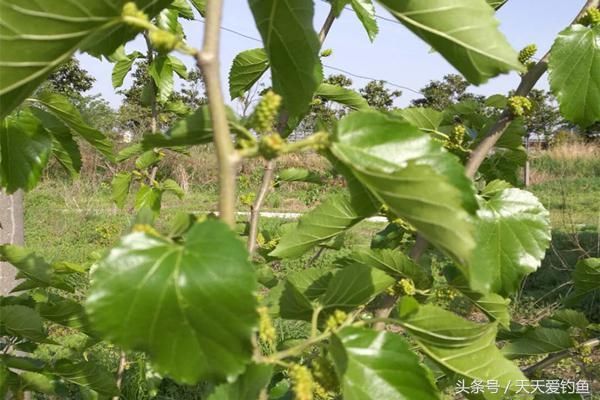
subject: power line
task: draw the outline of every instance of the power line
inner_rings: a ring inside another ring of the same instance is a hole
[[[382,79],[371,77],[364,75],[360,75],[338,67],[326,64],[323,64],[323,67],[331,70],[343,73],[352,77],[358,79],[373,81],[381,81],[390,86],[409,91],[422,96],[421,92],[412,88]],[[229,28],[221,26],[220,30],[222,30],[259,43],[262,43],[262,40]],[[204,20],[200,19],[195,19],[191,21],[195,21],[204,23]]]

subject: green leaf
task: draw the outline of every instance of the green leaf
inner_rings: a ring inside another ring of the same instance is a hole
[[[81,154],[77,143],[73,137],[70,128],[55,116],[41,109],[31,106],[30,110],[40,121],[46,130],[51,134],[53,139],[52,144],[52,152],[56,159],[71,176],[75,177],[79,174],[82,164]]]
[[[206,10],[206,6],[207,0],[190,0],[190,1],[192,4],[200,14],[203,18],[205,16]]]
[[[390,276],[381,270],[362,264],[354,263],[336,272],[329,282],[326,292],[316,300],[326,309],[337,309],[348,311],[367,303],[375,296],[383,291],[395,283],[396,279]]]
[[[315,92],[315,96],[318,96],[326,100],[338,103],[348,107],[353,110],[368,110],[370,107],[365,98],[356,91],[332,84],[322,83]]]
[[[43,371],[46,364],[45,362],[41,360],[28,357],[24,357],[16,356],[8,354],[0,354],[0,362],[10,368],[17,369],[23,371],[31,371],[38,372]]]
[[[141,143],[137,143],[132,145],[131,145],[120,150],[116,157],[116,163],[120,163],[134,157],[139,156],[148,150],[143,147]],[[153,148],[155,147],[150,147]]]
[[[148,150],[142,154],[136,159],[135,164],[136,168],[140,170],[144,170],[149,168],[157,164],[161,159],[160,154],[156,151],[152,150]]]
[[[530,330],[523,336],[505,345],[502,349],[502,353],[509,358],[513,358],[552,353],[568,349],[573,347],[574,343],[568,331],[560,329],[541,327],[537,327]]]
[[[378,332],[364,328],[346,327],[334,336],[330,345],[330,350],[341,387],[342,395],[345,400],[372,400],[439,399],[440,397],[430,372],[421,364],[417,355],[412,352],[408,344],[401,336],[388,332]]]
[[[106,339],[128,349],[144,351],[149,355],[158,372],[171,376],[179,382],[192,384],[202,380],[232,380],[244,370],[252,355],[251,338],[257,326],[256,300],[254,296],[257,284],[247,251],[237,235],[220,221],[210,220],[194,225],[185,235],[185,244],[177,244],[163,238],[141,233],[133,233],[123,238],[93,270],[90,293],[86,305],[92,324]]]
[[[307,169],[301,168],[287,168],[279,172],[277,176],[277,182],[298,182],[317,183],[322,183],[322,179],[320,175],[314,172]]]
[[[422,0],[418,1],[404,0],[377,0],[385,7],[401,22],[414,33],[430,45],[458,70],[470,82],[474,84],[483,84],[490,78],[512,70],[523,71],[523,67],[518,60],[518,54],[509,44],[504,36],[497,28],[498,22],[494,15],[494,11],[485,0],[455,0],[449,3],[445,0]]]
[[[496,10],[497,10],[503,6],[508,0],[486,0],[488,4]]]
[[[504,95],[500,94],[496,94],[491,96],[486,99],[485,104],[487,106],[502,109],[506,107],[508,102],[508,98]]]
[[[578,261],[574,271],[572,274],[572,279],[574,283],[574,290],[565,300],[565,304],[570,305],[578,305],[587,296],[600,294],[600,258],[586,258]]]
[[[142,142],[143,149],[148,150],[158,147],[168,148],[172,147],[189,146],[210,143],[213,137],[213,133],[208,106],[202,106],[192,114],[183,119],[179,120],[164,134],[159,134],[145,135]]]
[[[157,89],[157,99],[159,103],[166,103],[173,92],[174,86],[173,66],[170,60],[167,56],[158,56],[150,65],[148,71],[149,75],[152,77]]]
[[[46,343],[53,343],[48,338],[43,326],[43,322],[39,314],[34,309],[24,306],[18,305],[0,306],[0,331],[3,335],[18,336],[35,342]]]
[[[135,199],[135,209],[139,211],[140,210],[146,208],[150,209],[156,216],[160,213],[162,197],[162,191],[153,187],[149,186],[145,184],[141,184]]]
[[[172,179],[166,179],[165,181],[161,182],[161,183],[160,187],[163,192],[169,192],[174,194],[180,199],[184,197],[185,193],[178,183]]]
[[[561,115],[568,120],[585,128],[600,120],[600,25],[589,27],[576,24],[561,32],[556,39],[552,47],[548,64],[550,87],[559,102]]]
[[[242,96],[254,85],[267,70],[269,66],[269,60],[265,50],[261,48],[242,51],[234,58],[232,66],[229,73],[229,92],[232,100]]]
[[[362,196],[334,195],[325,200],[318,206],[301,217],[296,228],[284,234],[276,248],[269,254],[274,257],[285,258],[298,258],[314,247],[334,237],[376,213],[377,209],[370,200],[366,192]]]
[[[478,292],[486,294],[491,292],[506,296],[515,293],[520,286],[522,279],[528,274],[535,271],[540,265],[550,242],[550,230],[549,213],[534,195],[529,192],[518,189],[506,189],[495,193],[486,201],[482,201],[476,225],[476,236],[477,243],[470,262],[469,273],[471,288]]]
[[[270,383],[273,370],[273,366],[264,364],[250,364],[242,375],[238,377],[236,381],[232,383],[223,384],[217,387],[213,393],[208,398],[208,400],[255,400],[260,398],[261,391]]]
[[[478,293],[470,288],[468,281],[461,272],[454,268],[446,268],[446,277],[449,284],[457,289],[470,301],[493,321],[498,321],[499,324],[508,329],[510,325],[511,318],[509,309],[510,299],[506,298],[494,293],[490,293],[486,295]]]
[[[60,325],[76,329],[90,336],[97,336],[90,327],[88,318],[82,305],[78,302],[57,296],[52,298],[50,302],[46,303],[41,303],[36,306],[36,309],[42,318]]]
[[[123,0],[84,0],[58,5],[52,0],[42,0],[34,2],[27,0],[1,0],[0,4],[3,26],[0,32],[0,77],[0,118],[5,117],[28,96],[61,64],[67,61],[78,50],[87,50],[97,55],[110,55],[122,44],[137,34],[135,29],[125,25],[121,19]],[[152,18],[171,0],[136,0],[136,4]]]
[[[424,268],[414,262],[407,256],[398,250],[384,249],[361,249],[350,254],[350,258],[358,262],[384,271],[388,274],[397,278],[407,278],[412,280],[418,289],[427,289],[431,287],[433,280],[431,273],[427,272]]]
[[[396,111],[395,112],[414,126],[427,133],[436,133],[442,122],[444,117],[443,113],[432,108],[416,107],[412,107]]]
[[[0,122],[0,184],[8,193],[12,193],[20,189],[31,190],[39,181],[42,172],[47,163],[52,147],[51,137],[46,132],[38,119],[27,111],[23,111],[17,116],[6,118]]]
[[[525,377],[517,366],[502,356],[495,343],[497,328],[496,323],[484,324],[479,324],[463,319],[452,313],[432,305],[419,306],[413,298],[404,298],[400,305],[400,318],[401,324],[428,356],[443,367],[469,379],[476,379],[484,381],[497,380],[499,387],[505,388],[519,380],[526,381]]]
[[[12,245],[2,245],[0,248],[0,260],[9,263],[19,270],[18,278],[27,278],[35,284],[29,287],[53,287],[72,292],[73,288],[56,275],[53,267],[42,258],[35,253],[23,247]],[[14,291],[18,290],[20,285]]]
[[[91,362],[83,361],[76,362],[71,360],[64,359],[56,362],[52,368],[52,372],[67,381],[96,391],[98,394],[106,396],[117,396],[120,390],[117,388],[115,379],[108,371],[96,364]]]
[[[168,59],[171,65],[174,72],[182,79],[186,80],[189,76],[186,65],[178,58],[174,56],[170,55],[167,55]]]
[[[133,178],[132,174],[128,172],[123,172],[115,174],[111,183],[112,189],[112,196],[111,198],[115,203],[118,208],[123,208],[125,204],[130,188]]]
[[[143,57],[143,54],[137,51],[135,51],[127,56],[123,58],[118,60],[115,64],[112,74],[112,80],[113,88],[118,88],[122,86],[125,78],[132,68],[135,61],[139,58]]]
[[[39,103],[46,107],[48,111],[58,118],[62,122],[79,135],[108,159],[113,161],[114,157],[112,150],[112,143],[104,134],[88,125],[84,120],[79,112],[69,101],[67,97],[59,94],[49,92],[45,92],[40,94],[38,98],[29,100],[35,103]]]
[[[187,0],[174,0],[172,4],[168,7],[170,8],[178,11],[180,17],[190,20],[194,20],[194,14],[192,8],[188,2]]]
[[[258,29],[261,35],[270,64],[274,91],[283,97],[284,106],[292,121],[304,114],[308,110],[314,94],[322,80],[322,68],[319,56],[320,45],[318,37],[313,28],[314,5],[312,1],[298,0],[288,0],[283,2],[279,0],[248,0]]]
[[[472,227],[469,216],[477,207],[471,181],[465,176],[463,168],[456,157],[446,152],[439,143],[401,119],[374,111],[352,113],[339,122],[337,134],[331,147],[333,153],[354,175],[358,180],[397,215],[415,226],[427,240],[460,260],[466,260],[473,246]]]
[[[370,40],[373,41],[377,35],[379,31],[376,18],[375,9],[372,0],[351,0],[350,3],[354,11],[361,22],[366,31],[368,35]]]

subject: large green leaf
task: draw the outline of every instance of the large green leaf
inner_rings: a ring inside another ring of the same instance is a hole
[[[600,258],[589,258],[578,261],[574,271],[572,274],[572,278],[574,283],[574,290],[565,301],[567,305],[578,305],[585,298],[591,295],[600,296]]]
[[[75,301],[57,296],[52,296],[50,301],[46,303],[41,303],[36,306],[36,309],[42,318],[60,325],[76,329],[91,336],[95,336],[95,333],[90,328],[88,319],[83,306],[79,303]]]
[[[364,264],[384,271],[392,276],[399,278],[407,278],[412,280],[417,288],[422,289],[427,289],[431,287],[433,279],[430,272],[427,271],[422,267],[414,262],[408,257],[400,251],[389,249],[362,249],[354,252],[350,255],[351,259]]]
[[[46,342],[53,343],[48,338],[43,326],[43,322],[40,316],[34,309],[20,305],[8,305],[0,307],[0,334],[5,335],[16,336],[36,342]]]
[[[560,112],[566,119],[583,127],[587,127],[600,119],[600,25],[589,27],[578,25],[573,25],[560,33],[552,47],[548,65],[550,86],[560,105]]]
[[[135,36],[136,31],[123,23],[121,17],[123,0],[79,0],[75,2],[63,2],[59,4],[53,0],[39,0],[34,2],[27,0],[0,0],[0,14],[2,18],[0,29],[0,77],[0,118],[6,116],[42,83],[48,75],[62,63],[66,61],[78,50],[90,50],[97,54],[110,54],[123,43]],[[153,16],[172,0],[135,0],[138,7]]]
[[[284,234],[276,248],[269,255],[282,258],[296,258],[301,256],[313,247],[330,239],[350,228],[366,218],[370,217],[377,212],[377,208],[365,192],[362,196],[334,195],[325,200],[314,209],[300,218],[297,228]]]
[[[0,184],[7,192],[12,193],[19,189],[30,190],[36,185],[40,178],[42,172],[48,161],[52,146],[52,139],[44,129],[39,120],[28,111],[21,111],[18,116],[9,117],[0,121]]]
[[[574,343],[568,331],[561,329],[541,327],[537,327],[529,331],[523,336],[509,343],[502,348],[502,353],[507,357],[511,358],[552,353],[568,349],[573,347]]]
[[[67,97],[59,94],[48,92],[44,92],[34,99],[30,99],[32,102],[42,104],[50,112],[73,131],[79,135],[107,158],[111,161],[114,157],[112,150],[112,143],[103,133],[87,124],[79,112],[69,101]]]
[[[272,71],[273,89],[283,97],[284,106],[292,120],[304,114],[308,109],[314,93],[322,80],[322,69],[319,56],[320,42],[313,28],[314,5],[312,1],[298,0],[249,0],[250,7],[262,38]]]
[[[141,184],[135,199],[135,209],[140,210],[146,208],[151,210],[156,216],[160,213],[162,198],[162,191],[159,189],[145,184]]]
[[[365,111],[351,114],[339,122],[337,133],[331,148],[334,155],[351,170],[356,178],[395,213],[416,227],[425,238],[459,260],[466,260],[473,246],[472,227],[469,214],[474,212],[477,206],[471,181],[467,178],[457,158],[444,150],[440,144],[413,126],[399,118],[374,111]]]
[[[338,103],[348,107],[353,110],[365,110],[371,108],[365,98],[356,91],[332,84],[322,83],[315,92],[315,96],[318,96],[330,101]]]
[[[316,300],[320,304],[327,309],[339,309],[347,311],[369,302],[373,297],[382,292],[396,282],[396,279],[379,269],[362,264],[356,263],[348,266],[336,272],[329,282],[325,293]]]
[[[133,64],[138,58],[143,57],[143,54],[135,50],[134,52],[120,59],[115,63],[112,74],[112,83],[114,88],[118,88],[122,86],[125,78],[132,68]]]
[[[246,92],[256,83],[269,67],[269,60],[265,50],[261,48],[242,51],[234,58],[232,66],[229,73],[229,92],[232,100],[242,96]]]
[[[254,292],[257,288],[256,277],[246,249],[235,233],[220,221],[210,220],[194,225],[185,235],[183,244],[174,243],[164,238],[142,233],[133,233],[123,238],[93,270],[90,293],[86,305],[92,324],[106,339],[128,349],[146,351],[159,372],[171,376],[180,382],[195,383],[201,380],[232,380],[244,370],[252,355],[251,339],[258,320]]]
[[[510,45],[504,36],[497,28],[498,22],[494,15],[494,10],[483,0],[377,0],[385,7],[401,22],[409,29],[429,44],[457,69],[463,74],[468,81],[474,84],[480,84],[485,82],[490,78],[513,70],[522,71],[523,67],[518,60],[517,53]]]
[[[215,390],[208,398],[208,400],[254,400],[259,399],[262,391],[270,382],[273,371],[273,366],[265,364],[250,364],[247,368],[244,374],[240,375],[235,382],[220,385]]]
[[[304,168],[296,168],[292,167],[280,171],[277,175],[277,182],[299,182],[318,183],[322,183],[322,179],[319,174]]]
[[[396,111],[397,114],[413,125],[427,133],[436,133],[442,122],[444,117],[443,113],[434,109],[421,107],[412,107]]]
[[[403,298],[399,308],[401,324],[428,356],[443,367],[469,379],[477,379],[485,382],[489,380],[497,380],[499,387],[506,388],[518,380],[527,380],[517,366],[502,356],[495,343],[497,330],[497,325],[493,323],[487,324],[478,324],[459,317],[452,313],[432,305],[419,306],[413,298]]]
[[[523,277],[537,269],[540,265],[550,242],[550,230],[549,213],[534,195],[529,192],[518,189],[505,189],[496,192],[488,199],[482,202],[482,207],[479,211],[476,226],[476,238],[477,244],[470,261],[469,276],[472,289],[484,294],[490,292],[506,295],[513,294],[519,287]]]
[[[431,374],[421,363],[417,355],[412,352],[407,342],[399,335],[388,332],[378,332],[363,328],[348,327],[343,329],[334,336],[330,346],[330,350],[341,387],[344,400],[399,400],[416,399],[423,400],[440,398]]]

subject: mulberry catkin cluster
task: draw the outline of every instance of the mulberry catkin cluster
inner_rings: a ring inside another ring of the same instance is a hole
[[[537,46],[534,44],[530,44],[523,48],[519,53],[518,58],[519,62],[525,65],[529,65],[528,64],[537,51]]]
[[[583,25],[592,27],[600,24],[600,9],[594,7],[588,9],[585,15],[581,18],[579,22]]]
[[[289,370],[289,376],[292,382],[292,386],[297,400],[313,400],[313,396],[314,384],[313,377],[310,371],[307,367],[297,364],[293,364]]]
[[[508,99],[508,106],[511,113],[516,116],[523,116],[528,114],[533,110],[533,106],[530,100],[525,97],[521,96],[513,96]]]
[[[282,100],[281,97],[269,89],[264,95],[258,104],[254,112],[252,119],[252,126],[260,133],[268,133],[272,132],[276,117],[277,117]]]

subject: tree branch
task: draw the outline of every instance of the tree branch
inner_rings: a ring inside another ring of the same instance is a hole
[[[235,170],[238,160],[231,137],[227,119],[223,93],[221,87],[219,54],[220,26],[222,15],[223,4],[222,0],[212,0],[207,3],[205,22],[204,40],[202,50],[196,53],[196,61],[204,76],[214,137],[214,143],[216,148],[219,171],[219,184],[220,188],[219,205],[220,218],[232,228],[235,224],[236,178]]]
[[[247,248],[252,255],[256,249],[256,241],[261,210],[272,184],[273,177],[276,169],[276,159],[268,160],[262,181],[257,193],[256,199],[251,208],[248,243]],[[319,33],[319,39],[322,46],[335,20],[335,15],[333,5]],[[281,114],[278,124],[278,130],[281,132],[286,128],[289,117],[288,113],[284,110]]]
[[[508,108],[505,108],[500,117],[485,137],[479,144],[472,153],[465,167],[465,173],[468,177],[473,178],[487,156],[515,118]],[[527,96],[541,77],[547,70],[550,51],[548,51],[539,62],[534,65],[522,78],[520,83],[515,93],[518,96]],[[416,263],[428,247],[429,243],[418,233],[414,247],[410,250],[410,256]],[[570,25],[575,24],[587,11],[590,8],[599,6],[600,0],[588,0],[577,15],[573,20]],[[395,305],[397,297],[392,300],[388,299],[385,307],[377,310],[375,314],[379,317],[388,317]],[[385,326],[379,325],[375,327],[381,331]]]
[[[568,349],[550,355],[538,362],[532,365],[527,367],[522,370],[525,376],[530,377],[534,375],[537,371],[542,370],[560,361],[565,358],[569,357],[572,353],[572,349]],[[580,344],[580,346],[593,348],[600,345],[600,338],[594,338]]]

